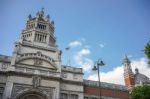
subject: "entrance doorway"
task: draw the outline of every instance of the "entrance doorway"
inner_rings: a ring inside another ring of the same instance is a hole
[[[19,96],[17,99],[47,99],[45,95],[41,94],[42,93],[32,92],[33,93],[29,92],[31,93],[26,93]]]

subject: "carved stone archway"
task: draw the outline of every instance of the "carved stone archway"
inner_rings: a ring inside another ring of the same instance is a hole
[[[39,92],[27,92],[25,93],[24,93],[18,96],[16,99],[49,99],[46,97],[47,96]]]

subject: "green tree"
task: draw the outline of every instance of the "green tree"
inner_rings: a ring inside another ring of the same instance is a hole
[[[144,52],[148,59],[148,63],[150,66],[150,42],[148,42],[145,47],[144,50]]]
[[[150,99],[150,86],[146,85],[142,85],[144,86],[138,86],[134,88],[133,89],[130,94],[131,98],[132,99]]]

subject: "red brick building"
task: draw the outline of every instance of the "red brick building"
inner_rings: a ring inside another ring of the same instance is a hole
[[[101,98],[104,99],[129,99],[129,93],[126,87],[122,85],[114,84],[109,83],[101,82]],[[99,89],[98,85],[99,87],[98,81],[96,81],[84,80],[84,99],[99,99]]]

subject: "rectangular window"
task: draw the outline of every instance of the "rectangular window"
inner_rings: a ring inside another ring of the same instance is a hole
[[[92,97],[92,99],[98,99],[96,97]]]
[[[84,99],[88,99],[88,97],[84,97]]]
[[[71,94],[71,99],[78,99],[78,95],[74,94]]]
[[[60,98],[61,99],[68,99],[68,95],[65,93],[61,93]]]
[[[0,95],[0,99],[2,99],[3,94],[1,92]]]

